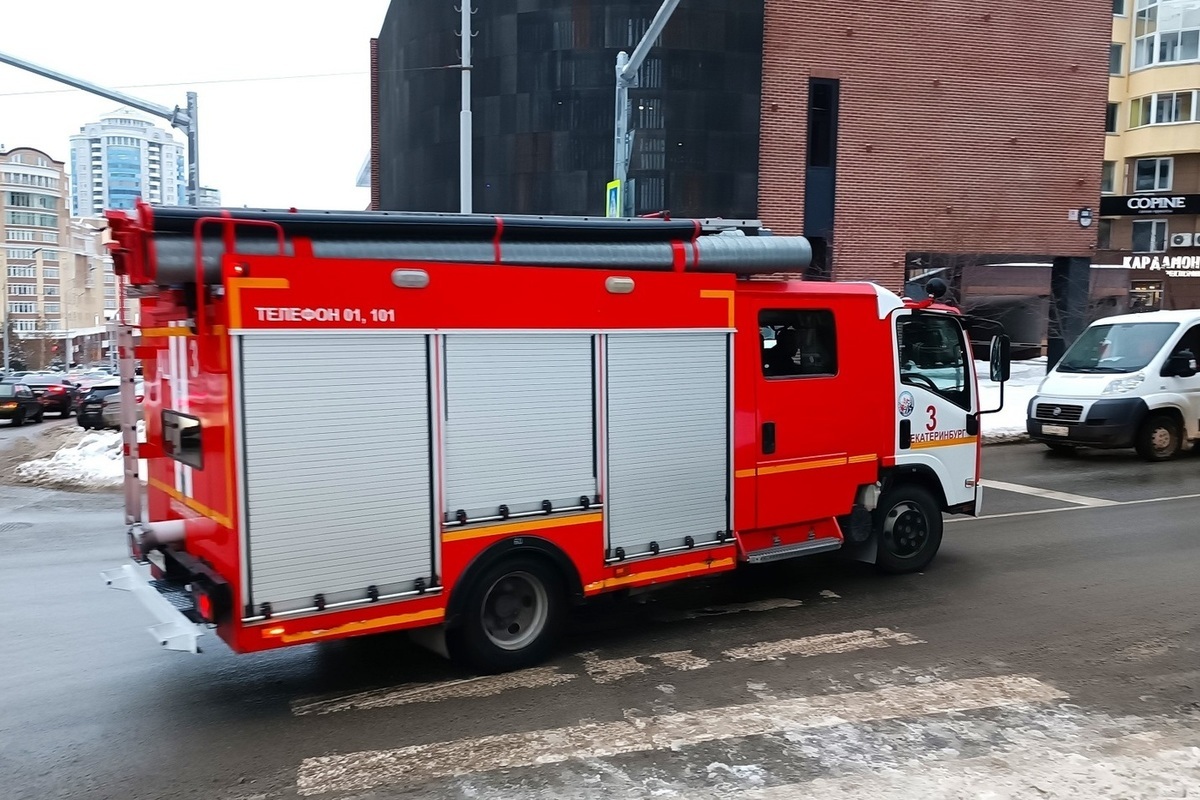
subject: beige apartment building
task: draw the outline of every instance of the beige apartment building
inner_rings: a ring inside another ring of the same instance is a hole
[[[14,362],[20,357],[28,368],[39,368],[54,363],[97,363],[106,359],[107,317],[116,313],[118,299],[115,277],[102,243],[103,220],[71,219],[68,212],[69,185],[64,163],[37,149],[22,147],[0,152],[0,257],[0,287],[4,296],[2,325],[8,328]]]
[[[1110,57],[1110,78],[1096,264],[1127,270],[1130,308],[1200,308],[1200,0],[1113,0],[1113,30]]]

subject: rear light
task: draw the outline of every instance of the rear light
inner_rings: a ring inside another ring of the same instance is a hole
[[[60,386],[49,386],[46,390],[47,393],[51,393],[58,394],[66,392],[66,387]]]
[[[142,403],[144,399],[144,395],[140,394],[139,394],[135,396],[135,399],[137,403]]]
[[[229,593],[227,584],[213,585],[210,580],[202,578],[191,583],[191,591],[196,612],[203,622],[210,624],[219,624],[226,615],[229,605]]]

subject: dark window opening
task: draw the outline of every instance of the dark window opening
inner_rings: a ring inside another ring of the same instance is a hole
[[[830,310],[771,309],[760,311],[759,319],[763,373],[766,378],[827,377],[836,375],[838,370],[835,316]]]
[[[162,415],[163,439],[164,451],[173,459],[197,469],[203,469],[203,457],[201,443],[201,424],[199,418],[164,409]]]
[[[812,236],[808,238],[812,249],[812,260],[805,272],[805,279],[812,280],[831,280],[831,274],[829,252],[829,242],[825,236]]]
[[[811,79],[809,90],[808,153],[808,165],[812,167],[835,167],[836,138],[835,134],[836,126],[837,82],[830,80]]]
[[[1108,103],[1107,106],[1105,130],[1106,133],[1117,133],[1117,122],[1119,107],[1119,103]]]

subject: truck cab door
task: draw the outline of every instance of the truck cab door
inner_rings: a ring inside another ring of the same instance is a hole
[[[933,471],[941,484],[948,507],[970,503],[977,514],[980,432],[979,401],[972,354],[962,327],[957,319],[947,314],[914,312],[896,318],[897,432],[897,464],[909,464]]]
[[[1174,368],[1186,361],[1200,360],[1200,324],[1191,327],[1173,347],[1167,358],[1161,371],[1161,382],[1166,390],[1182,398],[1185,429],[1182,433],[1185,439],[1192,439],[1200,437],[1200,373],[1188,375],[1189,370],[1182,371]]]

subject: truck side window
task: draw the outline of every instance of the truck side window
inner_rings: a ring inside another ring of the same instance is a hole
[[[761,352],[764,377],[772,378],[836,376],[838,369],[835,318],[832,311],[821,309],[766,309],[759,313]]]
[[[897,346],[900,381],[903,385],[929,390],[968,411],[971,407],[970,374],[967,363],[968,354],[964,341],[962,329],[957,321],[949,317],[931,314],[914,314],[897,320]]]
[[[163,443],[165,452],[175,460],[198,469],[203,469],[203,460],[201,442],[201,424],[199,418],[164,409],[162,415]]]

